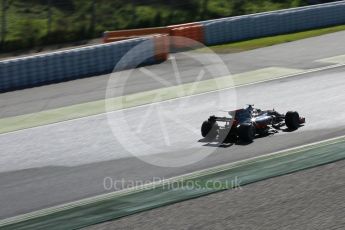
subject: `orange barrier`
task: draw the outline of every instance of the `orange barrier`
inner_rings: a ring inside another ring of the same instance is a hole
[[[168,59],[168,55],[170,51],[170,45],[169,38],[168,34],[163,34],[159,35],[156,35],[153,37],[154,41],[155,55],[155,59],[158,61],[164,61]]]
[[[167,34],[169,33],[169,29],[166,27],[159,27],[155,28],[151,28],[135,29],[129,30],[109,31],[105,31],[103,34],[103,41],[104,43],[121,40],[125,39],[138,37],[143,36],[158,34]]]
[[[133,38],[139,38],[137,37],[117,37],[111,38],[105,37],[107,38],[103,37],[103,43],[107,43],[119,41]]]
[[[197,25],[202,25],[196,22],[191,22],[193,23],[189,23],[179,24],[167,26],[167,27],[169,30],[170,32],[173,28],[174,29],[182,27],[187,27]]]
[[[119,41],[128,39],[132,39],[137,38],[144,37],[146,36],[133,36],[129,37],[113,37],[105,39],[103,39],[103,43],[107,43]],[[149,36],[151,35],[146,35]],[[155,35],[154,33],[153,35]],[[159,35],[158,33],[157,35]]]
[[[176,27],[172,29],[171,28],[170,35],[172,36],[171,41],[171,46],[176,49],[191,48],[199,45],[204,42],[204,35],[203,26],[199,24],[193,24],[195,25],[191,25],[180,27]],[[190,39],[183,39],[183,37],[188,38]]]
[[[104,32],[103,37],[103,42],[106,43],[118,41],[132,38],[136,38],[144,36],[153,36],[155,48],[155,57],[157,61],[162,61],[167,60],[170,48],[177,49],[192,48],[197,46],[204,42],[204,35],[203,26],[198,23],[188,23],[184,24],[172,25],[167,27],[149,28],[128,30],[110,31]],[[174,37],[169,37],[169,35]],[[183,39],[188,38],[190,39]]]
[[[184,23],[186,24],[169,25],[171,26],[163,27],[151,28],[135,29],[129,30],[109,31],[105,31],[103,34],[103,42],[105,43],[117,41],[144,36],[159,34],[168,34],[174,36],[183,36],[188,37],[195,40],[197,37],[197,41],[203,42],[203,34],[201,37],[199,33],[203,33],[203,31],[198,31],[197,34],[193,35],[193,33],[195,33],[197,29],[196,28],[200,27],[202,28],[202,25],[198,23]],[[179,33],[178,30],[182,28],[185,28],[181,30],[189,30],[186,28],[192,28],[190,32],[185,32]],[[194,26],[196,26],[196,27],[195,29]],[[180,34],[175,34],[178,33]]]

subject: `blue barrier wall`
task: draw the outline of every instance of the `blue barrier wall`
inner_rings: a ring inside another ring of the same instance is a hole
[[[130,50],[142,42],[145,42],[145,46],[141,47],[130,55],[125,56],[126,60],[121,62],[121,66],[117,66],[116,70],[121,70],[136,67],[138,64],[154,64],[156,61],[154,57],[155,55],[154,42],[152,38],[139,38],[118,42],[98,45],[58,52],[1,61],[0,64],[0,92],[30,87],[80,78],[90,76],[112,72],[114,68],[121,58]]]
[[[145,46],[134,52],[117,66],[116,71],[135,67],[139,64],[143,65],[156,63],[154,42],[152,38],[147,37],[111,43],[75,49],[9,60],[0,62],[0,92],[36,86],[55,82],[59,82],[69,80],[111,72],[119,61],[126,53],[141,42],[148,41]],[[205,42],[206,45],[212,45],[266,36],[274,35],[315,28],[341,24],[345,24],[345,1],[332,3],[270,12],[204,21],[199,23],[204,24]],[[140,62],[145,59],[143,63]]]
[[[345,24],[345,1],[340,1],[340,2],[297,8],[269,12],[249,15],[211,20],[200,22],[204,25],[205,41],[205,45],[212,45],[254,38],[281,34],[288,33],[310,29],[342,24]]]

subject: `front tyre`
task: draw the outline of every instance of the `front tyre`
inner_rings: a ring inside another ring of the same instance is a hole
[[[296,130],[299,126],[300,124],[299,119],[300,121],[300,117],[298,113],[299,112],[294,111],[290,111],[286,113],[285,118],[285,123],[288,128],[288,129],[292,130]]]

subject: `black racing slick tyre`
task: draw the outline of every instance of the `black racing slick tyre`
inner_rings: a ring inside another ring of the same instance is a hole
[[[294,130],[298,128],[300,124],[299,120],[300,118],[298,112],[294,111],[290,111],[286,113],[285,118],[285,123],[288,129]]]
[[[216,122],[204,121],[201,127],[201,133],[204,138],[212,139],[216,138],[217,134],[218,134],[218,130],[219,128],[217,123]]]
[[[241,124],[238,128],[237,132],[238,132],[239,139],[242,141],[248,142],[252,142],[254,140],[255,136],[255,127],[251,124]]]

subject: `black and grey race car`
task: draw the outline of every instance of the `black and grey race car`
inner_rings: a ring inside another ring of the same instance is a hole
[[[264,136],[272,132],[277,132],[284,127],[288,130],[295,130],[299,128],[301,124],[305,123],[305,118],[299,116],[298,112],[294,111],[289,111],[284,115],[274,110],[262,110],[252,107],[255,105],[249,105],[245,108],[232,111],[228,111],[229,117],[224,117],[210,116],[208,120],[204,121],[201,127],[201,133],[204,138],[208,140],[214,140],[216,139],[220,142],[231,142],[235,140],[240,140],[246,142],[252,142],[256,135]]]

